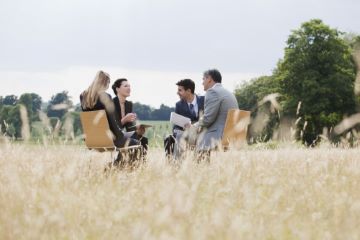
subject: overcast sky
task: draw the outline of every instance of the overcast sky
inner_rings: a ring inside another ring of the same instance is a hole
[[[132,87],[131,100],[158,107],[162,103],[171,106],[178,100],[175,83],[184,78],[192,78],[196,84],[198,93],[203,94],[201,80],[203,71],[212,68],[218,68],[223,75],[223,84],[232,91],[236,85],[251,78],[271,73],[279,59],[283,57],[283,51],[288,35],[302,23],[313,18],[320,18],[327,24],[342,31],[360,34],[360,24],[359,17],[360,1],[356,0],[227,0],[106,0],[99,1],[81,0],[0,0],[0,95],[19,94],[26,92],[34,92],[40,94],[46,102],[53,94],[67,89],[75,104],[79,102],[78,96],[92,81],[97,71],[101,69],[109,73],[112,81],[122,77],[128,78]]]

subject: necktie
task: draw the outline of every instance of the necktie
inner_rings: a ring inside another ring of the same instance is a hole
[[[192,104],[189,105],[191,116],[192,114],[193,118],[196,118],[196,114],[194,109],[194,105]]]

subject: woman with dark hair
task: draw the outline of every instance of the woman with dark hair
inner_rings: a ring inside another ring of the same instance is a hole
[[[131,101],[127,101],[126,98],[130,96],[131,89],[127,79],[123,78],[119,79],[117,79],[112,86],[112,88],[116,97],[113,98],[113,102],[115,107],[117,121],[121,124],[121,128],[126,129],[126,131],[134,131],[136,127],[135,128],[137,118],[136,113],[131,112],[133,111],[132,107],[133,105]]]
[[[130,96],[131,90],[130,85],[127,79],[123,78],[116,80],[112,86],[112,88],[116,97],[113,98],[113,100],[115,107],[117,119],[121,124],[122,128],[128,132],[130,131],[134,131],[130,138],[138,140],[142,144],[144,156],[148,149],[148,138],[144,136],[145,130],[145,125],[138,125],[137,127],[136,122],[137,118],[136,113],[133,113],[133,105],[131,101],[127,101],[126,98]],[[148,127],[151,125],[146,125]]]

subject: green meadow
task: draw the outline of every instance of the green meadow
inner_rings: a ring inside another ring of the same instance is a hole
[[[163,141],[166,136],[172,133],[172,124],[168,121],[141,121],[140,123],[152,125],[152,127],[146,129],[145,136],[148,137],[150,147],[158,147],[162,148],[163,146]]]

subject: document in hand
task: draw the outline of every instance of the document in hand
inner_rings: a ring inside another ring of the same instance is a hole
[[[187,124],[191,124],[191,119],[183,116],[174,112],[171,112],[170,118],[170,122],[181,127],[183,127]]]

